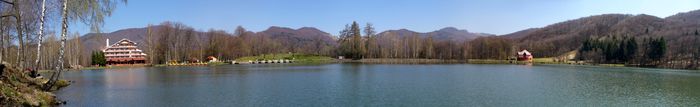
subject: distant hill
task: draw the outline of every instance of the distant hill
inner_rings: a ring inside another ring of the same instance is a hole
[[[90,52],[94,50],[100,50],[105,47],[106,43],[106,39],[109,39],[111,43],[109,44],[115,43],[119,40],[120,40],[124,38],[131,40],[139,44],[140,45],[142,45],[144,40],[146,36],[147,28],[130,28],[128,29],[124,29],[109,33],[89,33],[84,35],[80,37],[82,45],[85,47],[85,50]],[[154,26],[154,28],[157,28],[161,26],[159,26]]]
[[[679,22],[688,23],[700,23],[700,18],[697,17],[700,17],[700,10],[694,10],[689,12],[681,13],[671,16],[665,18],[666,20]]]
[[[283,40],[283,41],[292,44],[289,46],[301,46],[318,41],[318,42],[322,42],[325,45],[331,45],[335,46],[337,44],[336,43],[331,34],[327,33],[316,28],[310,27],[303,27],[298,29],[294,29],[283,27],[272,26],[266,30],[259,32],[255,33],[258,35],[263,35],[271,37],[273,39]]]
[[[251,33],[255,36],[266,36],[275,39],[281,40],[285,46],[294,47],[299,47],[309,45],[316,45],[318,40],[323,45],[328,45],[335,46],[336,43],[331,34],[321,31],[315,28],[310,27],[306,27],[295,29],[274,26],[264,31],[258,32],[246,32]],[[117,42],[117,41],[125,38],[133,41],[137,43],[142,48],[148,47],[148,44],[144,43],[148,29],[145,27],[143,28],[132,28],[120,30],[114,32],[108,33],[91,33],[84,35],[80,37],[83,46],[85,46],[85,52],[90,52],[96,50],[100,50],[105,47],[106,43],[106,39],[110,39],[110,44]],[[194,34],[204,41],[208,38],[205,32],[197,31]],[[159,29],[165,26],[152,26],[152,32],[158,32]]]
[[[524,30],[523,30],[516,32],[504,35],[503,37],[509,38],[512,39],[519,39],[529,35],[534,32],[540,29],[541,28],[532,28]]]
[[[604,36],[622,36],[645,37],[665,37],[669,42],[670,51],[676,51],[676,48],[682,47],[687,42],[700,42],[700,41],[690,41],[694,38],[700,37],[700,10],[696,10],[677,14],[664,18],[642,14],[638,15],[620,14],[609,14],[597,15],[575,19],[557,23],[540,28],[533,28],[499,36],[511,39],[515,42],[517,49],[527,49],[534,53],[536,57],[550,57],[559,55],[576,50],[580,47],[583,41],[590,38],[596,38]],[[282,46],[286,47],[292,51],[301,48],[307,48],[321,45],[330,46],[337,46],[336,37],[331,34],[312,27],[304,27],[296,29],[273,26],[263,31],[257,32],[247,32],[255,36],[263,36],[278,40]],[[470,32],[466,30],[462,30],[452,27],[448,27],[430,32],[417,32],[405,29],[382,31],[377,36],[385,36],[390,33],[398,37],[405,37],[415,35],[424,38],[432,36],[434,40],[446,40],[460,42],[469,41],[479,37],[496,36],[491,34]],[[144,47],[143,41],[145,37],[147,28],[130,28],[108,33],[91,33],[80,37],[87,53],[91,50],[98,50],[105,46],[105,39],[110,39],[113,43],[120,39],[125,38],[135,41]],[[199,31],[195,33],[201,39],[207,39],[205,32]],[[155,26],[154,32],[157,32],[158,28],[164,26]]]
[[[700,10],[682,13],[665,18],[661,18],[654,16],[642,14],[638,15],[618,14],[608,14],[591,16],[562,22],[554,24],[541,28],[523,30],[513,33],[500,36],[513,39],[517,42],[518,48],[531,50],[538,57],[550,57],[555,56],[578,49],[584,40],[590,38],[595,38],[603,36],[619,36],[642,37],[663,37],[667,39],[670,47],[678,47],[683,44],[678,41],[691,36],[697,36],[693,33],[700,29]]]
[[[377,35],[382,36],[384,36],[390,33],[400,37],[412,36],[412,35],[416,34],[420,37],[425,38],[429,36],[432,36],[434,40],[448,40],[457,41],[459,42],[472,40],[479,37],[490,36],[494,36],[493,34],[479,33],[473,33],[466,30],[460,30],[456,28],[452,27],[447,27],[442,29],[430,32],[423,33],[419,32],[417,32],[405,29],[393,30],[389,30],[382,32]]]

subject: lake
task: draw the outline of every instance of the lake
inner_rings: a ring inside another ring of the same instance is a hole
[[[143,106],[275,106],[323,107],[336,106],[376,106],[383,107],[400,106],[563,106],[700,106],[700,75],[699,71],[618,67],[574,66],[570,65],[521,65],[425,64],[416,65],[406,64],[310,64],[229,65],[219,66],[183,67],[154,67],[93,70],[86,70],[79,72],[66,72],[61,78],[75,81],[72,85],[55,93],[59,98],[68,102],[66,106],[122,106],[126,107]]]

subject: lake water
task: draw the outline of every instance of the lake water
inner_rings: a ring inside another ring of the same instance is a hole
[[[72,85],[56,92],[60,99],[68,101],[67,106],[121,106],[125,107],[144,106],[152,107],[157,106],[195,106],[199,107],[222,106],[294,106],[305,107],[356,106],[377,106],[381,107],[396,106],[426,106],[430,107],[439,106],[700,106],[700,75],[699,71],[613,67],[573,66],[567,65],[493,65],[447,64],[404,65],[398,64],[329,64],[307,65],[269,64],[271,65],[231,65],[207,67],[161,67],[96,70],[85,70],[81,72],[65,72],[62,78],[75,81]]]

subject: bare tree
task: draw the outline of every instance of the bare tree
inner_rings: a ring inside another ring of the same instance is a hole
[[[104,22],[105,16],[110,16],[116,6],[120,1],[126,3],[128,0],[74,0],[70,1],[66,0],[63,0],[62,7],[62,16],[61,46],[59,49],[59,54],[58,63],[56,68],[56,72],[53,73],[49,81],[44,89],[47,90],[51,89],[59,77],[64,68],[64,60],[63,58],[67,32],[68,26],[69,16],[69,12],[71,13],[70,16],[73,20],[79,20],[84,23],[90,25],[92,31],[99,32]],[[71,4],[69,8],[68,6],[69,2]],[[70,7],[70,11],[68,11]]]
[[[1,1],[4,3],[12,6],[12,10],[13,14],[3,15],[0,18],[11,17],[13,17],[15,20],[16,24],[15,26],[17,34],[16,36],[18,37],[18,48],[16,59],[17,62],[15,63],[20,67],[18,68],[23,68],[24,60],[24,55],[23,50],[24,46],[24,42],[23,35],[24,37],[22,26],[22,14],[20,10],[21,3],[16,0],[12,2],[4,0]]]
[[[63,60],[65,44],[66,36],[68,25],[67,20],[68,22],[67,12],[67,8],[68,0],[64,0],[63,2],[62,11],[62,24],[61,42],[60,46],[59,51],[58,63],[56,67],[56,72],[53,73],[50,78],[49,81],[44,89],[45,90],[50,90],[58,79],[61,74],[59,73],[61,73],[63,69],[64,59]]]
[[[145,42],[148,47],[147,46],[148,51],[145,53],[148,53],[148,55],[150,63],[151,64],[153,65],[155,61],[155,50],[156,44],[154,43],[155,41],[153,37],[152,25],[150,23],[147,28],[146,40]]]
[[[38,36],[39,41],[37,43],[37,54],[35,62],[35,67],[33,68],[37,71],[39,66],[41,58],[41,50],[43,39],[43,33],[45,20],[46,6],[46,0],[42,0],[42,6],[41,12],[40,23],[38,35],[39,37]]]
[[[381,49],[379,49],[377,42],[375,32],[376,34],[376,32],[372,24],[371,23],[367,23],[364,29],[364,32],[366,36],[367,40],[366,44],[367,50],[367,55],[365,56],[372,58],[376,58],[378,57],[378,53],[380,53]]]

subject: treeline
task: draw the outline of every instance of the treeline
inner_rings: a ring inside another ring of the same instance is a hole
[[[0,53],[1,61],[6,63],[13,64],[18,63],[22,55],[24,59],[23,63],[25,67],[30,67],[40,69],[52,69],[58,66],[58,59],[60,50],[61,40],[51,32],[46,37],[42,42],[41,56],[38,56],[43,60],[38,63],[34,63],[37,58],[37,46],[38,38],[25,38],[26,41],[24,46],[25,50],[19,51],[18,49],[18,45],[12,45],[18,42],[5,41],[4,48],[1,48]],[[84,42],[79,39],[80,35],[81,34],[75,33],[70,35],[69,40],[66,41],[66,46],[64,50],[64,67],[75,68],[89,66],[91,62],[91,58],[88,57],[89,54],[83,53],[84,47],[81,42]],[[19,53],[21,52],[21,56]]]
[[[90,65],[90,58],[84,55],[82,43],[79,38],[81,34],[68,32],[68,28],[73,24],[83,24],[89,27],[92,32],[99,32],[105,18],[110,16],[117,4],[126,3],[126,0],[73,0],[69,1],[65,0],[0,0],[0,62],[18,67],[22,69],[26,68],[39,69],[70,68],[78,68],[85,65]],[[48,26],[60,26],[59,30]]]
[[[80,68],[80,65],[87,63],[89,61],[80,60],[82,56],[80,48],[80,39],[75,39],[76,43],[71,49],[69,41],[69,25],[77,22],[89,26],[91,31],[95,32],[99,32],[104,22],[105,18],[110,16],[118,4],[128,2],[126,0],[42,0],[0,0],[0,46],[2,50],[0,57],[0,62],[4,65],[21,69],[29,68],[34,69],[30,76],[35,77],[37,73],[38,69],[54,69],[46,84],[40,86],[45,90],[53,89],[54,84],[59,80],[61,73],[66,68]],[[45,29],[45,26],[51,24],[51,22],[60,23],[60,42],[56,45],[43,44],[55,42],[50,40],[44,41],[45,38],[51,39],[56,36],[47,36],[46,31],[54,31],[50,29]],[[49,50],[54,50],[58,51],[45,53],[42,51]],[[14,61],[7,60],[15,57]],[[31,49],[32,45],[37,45]],[[30,57],[35,54],[34,58]],[[74,37],[79,38],[79,36]]]
[[[679,38],[674,40],[670,40],[669,49],[668,47],[669,52],[666,54],[666,58],[671,61],[669,61],[666,66],[665,64],[663,67],[674,68],[683,68],[700,69],[700,56],[700,34],[695,34],[692,36],[687,36]]]
[[[516,53],[514,49],[514,43],[512,40],[498,37],[481,37],[483,38],[478,38],[472,41],[468,44],[469,48],[469,58],[474,59],[505,59],[512,58],[515,54]]]
[[[189,62],[204,61],[209,56],[213,56],[221,60],[233,60],[237,58],[248,56],[254,56],[266,54],[281,53],[295,53],[319,55],[331,56],[335,54],[333,51],[334,45],[328,44],[317,38],[299,38],[294,35],[285,33],[279,34],[257,33],[251,32],[240,26],[236,28],[233,33],[229,33],[223,30],[216,30],[212,29],[205,32],[199,32],[184,24],[176,22],[164,22],[157,26],[149,26],[142,49],[148,54],[148,62],[152,64],[164,64],[168,62]]]
[[[585,60],[590,62],[601,63],[608,63],[623,64],[645,66],[654,66],[658,65],[662,62],[664,57],[667,52],[667,45],[666,41],[663,37],[657,38],[643,38],[641,42],[637,42],[638,38],[628,37],[624,37],[620,38],[617,36],[608,36],[604,37],[595,39],[586,39],[583,43],[579,51],[579,60]]]
[[[192,28],[178,23],[171,23],[167,22],[159,26],[165,25],[169,27],[155,27],[155,32],[149,32],[150,38],[147,44],[156,44],[147,49],[152,62],[157,63],[163,63],[169,61],[185,61],[193,59],[203,59],[207,56],[215,56],[225,60],[229,60],[244,56],[250,56],[274,53],[298,53],[320,55],[332,57],[343,56],[349,59],[373,58],[422,59],[455,59],[459,60],[474,59],[514,59],[516,51],[527,49],[537,57],[543,58],[556,57],[562,57],[562,52],[568,53],[573,51],[578,52],[576,60],[581,60],[593,63],[606,63],[625,64],[639,66],[652,66],[678,68],[688,68],[697,67],[700,56],[700,39],[696,30],[667,38],[659,38],[667,36],[658,36],[648,35],[653,31],[648,30],[643,34],[633,34],[635,37],[613,36],[600,37],[592,36],[574,36],[560,40],[549,40],[545,38],[560,38],[554,34],[545,34],[539,39],[525,38],[512,38],[497,36],[480,37],[472,40],[463,41],[447,40],[435,40],[432,35],[424,35],[416,33],[410,34],[402,34],[390,32],[378,33],[370,23],[362,25],[356,22],[345,25],[344,29],[338,34],[338,38],[333,39],[336,44],[327,44],[321,39],[301,39],[294,36],[310,36],[306,35],[285,36],[294,34],[286,32],[262,32],[254,33],[239,27],[232,34],[219,30],[210,30],[204,33],[186,33],[192,32]],[[577,35],[598,35],[590,32]],[[190,35],[201,35],[193,37],[199,39],[191,39]]]
[[[433,39],[433,35],[421,36],[418,34],[400,35],[389,32],[376,35],[373,26],[369,22],[362,30],[357,22],[353,22],[352,24],[346,25],[345,29],[340,32],[338,43],[340,44],[336,49],[337,55],[352,59],[371,58],[413,58],[436,59],[506,59],[514,57],[514,44],[510,39],[499,37],[481,37],[474,40],[468,41],[438,40]],[[363,31],[364,35],[360,32]]]
[[[468,41],[436,40],[431,36],[420,36],[419,34],[405,35],[401,35],[390,33],[377,34],[372,24],[369,23],[362,27],[356,22],[346,25],[345,29],[339,32],[338,38],[331,42],[337,43],[327,43],[321,37],[323,36],[304,38],[312,35],[300,35],[287,32],[275,32],[271,31],[259,32],[251,32],[240,26],[232,33],[228,33],[222,30],[210,30],[206,32],[197,32],[192,28],[181,23],[173,22],[165,22],[158,25],[149,27],[142,48],[148,55],[148,62],[152,64],[163,64],[169,62],[202,61],[208,56],[213,56],[223,60],[233,60],[240,57],[279,53],[296,53],[318,55],[332,57],[343,56],[349,59],[376,58],[409,58],[442,59],[506,59],[514,56],[514,50],[512,41],[506,38],[496,37],[483,37]]]
[[[231,35],[221,30],[210,30],[205,33],[199,33],[194,30],[195,29],[181,23],[165,22],[157,26],[149,26],[147,32],[143,47],[145,52],[148,54],[148,61],[153,64],[164,64],[169,62],[194,61],[203,61],[206,56],[214,56],[221,59],[229,59],[233,56],[232,52],[235,51],[231,48],[238,46],[233,41],[239,41]]]

